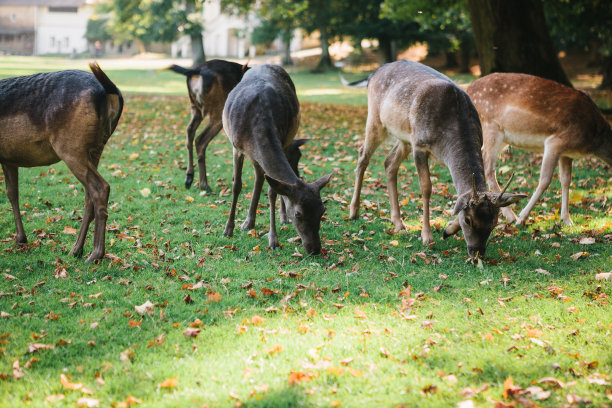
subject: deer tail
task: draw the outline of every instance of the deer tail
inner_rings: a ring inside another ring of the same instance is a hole
[[[90,69],[98,81],[102,86],[107,95],[110,110],[109,114],[110,124],[110,131],[109,136],[113,133],[116,128],[124,106],[124,102],[122,94],[115,84],[114,84],[102,70],[96,61],[89,64]],[[108,96],[114,96],[111,98]]]
[[[163,68],[159,71],[169,70],[182,75],[186,76],[190,76],[195,74],[199,74],[199,72],[192,69],[185,68],[177,65],[173,64],[165,68]]]
[[[363,79],[352,82],[350,82],[343,77],[341,73],[339,75],[341,83],[345,86],[352,87],[361,88],[365,88],[368,86],[370,79],[372,75],[370,75],[367,77]]]

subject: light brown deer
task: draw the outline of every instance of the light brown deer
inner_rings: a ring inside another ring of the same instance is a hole
[[[4,79],[0,81],[0,161],[5,177],[7,194],[12,207],[16,228],[16,243],[24,245],[27,241],[19,209],[18,168],[52,165],[62,159],[85,188],[85,209],[79,234],[70,254],[81,256],[89,225],[95,219],[93,250],[87,261],[93,261],[103,257],[105,249],[105,231],[108,214],[107,209],[110,187],[97,170],[98,164],[104,147],[117,125],[122,112],[123,95],[95,62],[89,65],[93,73],[75,70],[70,70]]]
[[[488,238],[497,223],[499,208],[512,204],[526,196],[506,193],[494,194],[486,191],[481,150],[482,141],[481,128],[477,112],[466,93],[447,77],[431,68],[418,63],[407,61],[398,61],[383,66],[371,75],[368,86],[368,112],[365,141],[359,150],[353,199],[350,206],[350,219],[358,218],[361,191],[364,173],[375,150],[382,142],[391,136],[398,140],[385,162],[392,221],[397,231],[405,228],[400,216],[397,188],[397,174],[401,163],[411,151],[417,168],[423,203],[422,238],[425,245],[433,242],[429,218],[429,203],[432,189],[428,163],[430,155],[449,168],[458,196],[454,209],[457,219],[446,228],[445,236],[456,233],[460,227],[463,231],[470,258],[484,257]]]
[[[526,206],[517,217],[511,209],[503,208],[503,214],[511,222],[515,221],[519,225],[524,224],[535,204],[550,184],[555,168],[558,162],[562,192],[561,209],[561,220],[567,225],[573,225],[569,212],[569,189],[571,181],[572,160],[589,155],[595,155],[612,167],[612,129],[589,95],[547,79],[525,74],[495,73],[479,79],[470,85],[467,90],[478,111],[483,129],[483,154],[486,178],[490,188],[494,191],[500,191],[495,175],[495,161],[501,150],[509,145],[537,152],[543,152],[543,157],[538,186]]]
[[[325,211],[319,192],[329,181],[331,174],[324,176],[312,183],[306,183],[298,177],[287,158],[287,151],[297,132],[300,120],[300,109],[294,86],[289,76],[282,68],[272,65],[262,65],[253,68],[246,73],[241,81],[228,96],[223,113],[223,123],[224,129],[233,146],[233,199],[224,235],[229,237],[233,234],[237,201],[242,187],[241,175],[245,154],[252,160],[255,170],[255,182],[249,214],[243,226],[244,230],[250,228],[254,225],[255,210],[265,176],[269,185],[268,194],[270,205],[270,229],[268,237],[269,246],[273,249],[279,246],[276,230],[275,211],[276,195],[280,194],[285,201],[288,215],[301,238],[303,246],[309,254],[317,254],[321,252],[321,245],[319,233],[321,219]]]
[[[208,145],[222,128],[222,114],[224,105],[229,93],[240,81],[245,71],[249,69],[246,64],[242,65],[237,63],[221,60],[210,60],[191,68],[184,68],[177,65],[171,65],[167,69],[186,76],[187,87],[191,105],[191,118],[187,128],[187,135],[188,165],[186,175],[185,186],[189,189],[193,183],[194,173],[193,147],[196,130],[207,115],[209,119],[207,126],[195,139],[196,154],[198,159],[199,181],[200,190],[210,192],[212,191],[208,183],[206,169],[206,150]]]

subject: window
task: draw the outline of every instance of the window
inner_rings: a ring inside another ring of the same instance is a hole
[[[68,13],[76,13],[78,12],[78,8],[76,7],[66,7],[68,6],[62,7],[57,6],[55,7],[51,6],[50,8],[49,6],[49,12]]]

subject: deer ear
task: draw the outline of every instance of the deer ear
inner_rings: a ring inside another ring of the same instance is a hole
[[[495,202],[495,206],[500,207],[505,207],[517,202],[527,197],[527,195],[521,194],[515,194],[503,193]]]
[[[285,183],[285,182],[277,180],[267,175],[264,175],[267,181],[270,186],[276,193],[281,195],[290,197],[297,187],[297,185]]]
[[[303,145],[311,139],[305,138],[301,138],[303,139],[297,139],[292,141],[291,144],[292,147],[298,148]]]
[[[326,174],[328,175],[323,176],[311,184],[320,191],[330,180],[334,173],[332,170],[332,173]]]
[[[472,192],[467,192],[459,196],[457,200],[454,208],[453,215],[457,215],[458,214],[467,207],[472,197]]]

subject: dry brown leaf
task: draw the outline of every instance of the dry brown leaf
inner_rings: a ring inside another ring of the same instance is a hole
[[[183,333],[184,336],[194,338],[198,336],[198,335],[201,331],[201,329],[197,328],[187,328]]]
[[[143,315],[147,312],[150,316],[152,314],[152,310],[154,306],[154,304],[148,300],[146,302],[141,305],[137,305],[133,307],[138,314]]]
[[[178,378],[174,377],[172,378],[168,378],[166,379],[161,383],[159,385],[160,388],[173,388],[177,386],[178,382]]]

